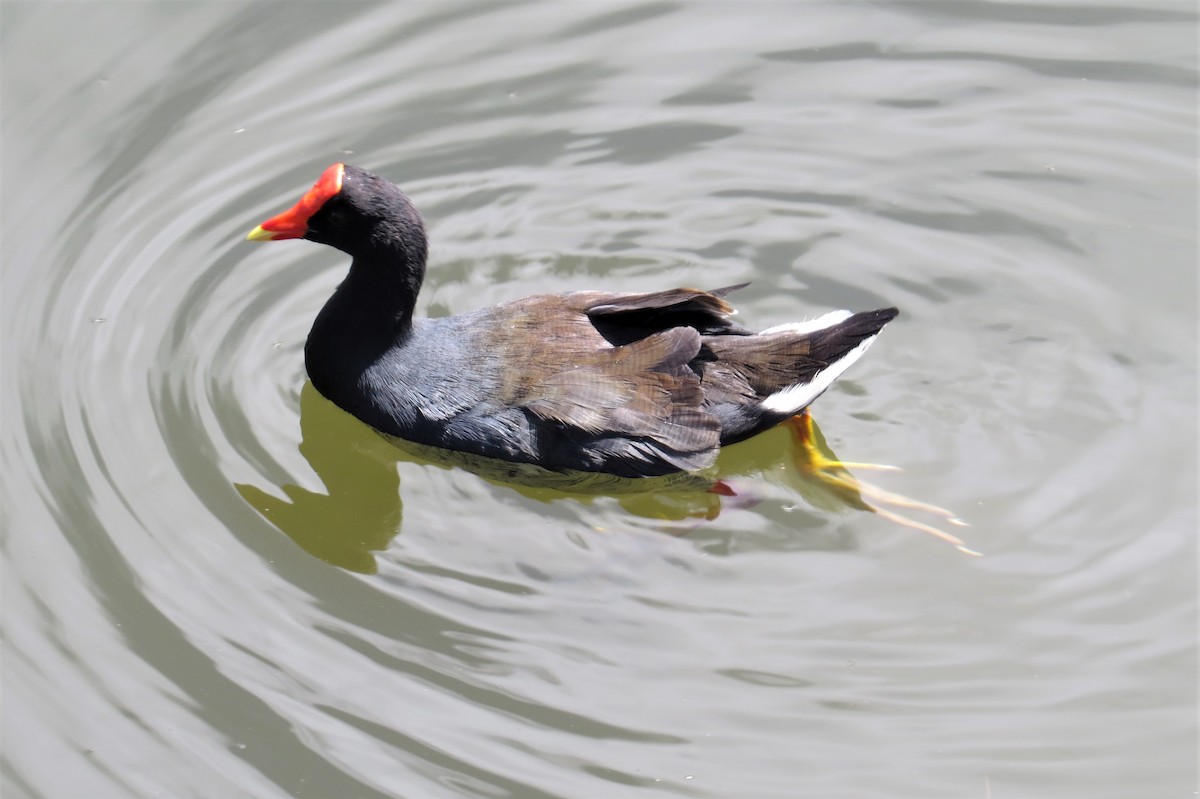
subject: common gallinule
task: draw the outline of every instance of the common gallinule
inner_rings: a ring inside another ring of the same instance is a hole
[[[427,239],[421,215],[396,185],[362,169],[341,163],[330,166],[295,206],[250,231],[249,240],[307,239],[332,246],[352,256],[349,273],[317,316],[305,346],[305,363],[313,384],[326,398],[382,433],[418,444],[547,468],[644,477],[699,470],[712,465],[721,446],[744,440],[800,413],[863,353],[897,310],[889,308],[859,313],[833,311],[813,320],[779,325],[757,333],[733,323],[725,295],[741,285],[710,291],[680,288],[650,293],[577,292],[533,296],[452,317],[414,319],[414,306],[426,269]]]

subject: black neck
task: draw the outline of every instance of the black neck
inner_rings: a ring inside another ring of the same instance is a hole
[[[335,294],[345,294],[354,301],[346,310],[358,317],[363,325],[392,340],[405,336],[410,330],[416,301],[425,276],[425,255],[423,251],[407,255],[401,250],[389,249],[382,251],[368,251],[355,254],[348,275]]]
[[[391,249],[385,252],[369,251],[356,253],[347,276],[316,317],[305,347],[306,366],[315,386],[327,396],[333,385],[355,385],[359,376],[389,350],[403,343],[411,333],[414,308],[425,270],[424,252],[414,253],[411,260],[401,251]]]

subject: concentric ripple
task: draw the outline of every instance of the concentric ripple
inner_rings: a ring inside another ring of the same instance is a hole
[[[1168,4],[1094,8],[1005,3],[501,4],[7,4],[4,9],[3,249],[4,687],[3,788],[27,796],[513,796],[1166,796],[1194,788],[1195,244],[1195,12]],[[904,465],[874,482],[963,512],[981,560],[847,507],[844,498],[796,477],[789,434],[780,430],[724,454],[738,497],[681,492],[584,497],[509,487],[408,457],[329,404],[305,380],[302,347],[310,322],[346,270],[342,255],[301,241],[258,246],[243,236],[341,159],[399,181],[428,218],[434,258],[419,309],[437,316],[541,291],[752,283],[734,297],[747,325],[764,327],[838,308],[902,307],[868,357],[816,406],[828,442],[845,459]]]

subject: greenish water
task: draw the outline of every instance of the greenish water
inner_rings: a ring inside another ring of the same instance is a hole
[[[3,261],[0,461],[3,469],[2,792],[27,797],[1074,797],[1187,796],[1196,791],[1197,27],[1192,4],[963,3],[3,3],[0,7],[0,227]],[[301,348],[313,316],[345,272],[340,254],[301,242],[258,247],[240,239],[339,159],[361,164],[402,184],[425,214],[434,243],[420,311],[438,316],[542,291],[752,284],[734,297],[744,323],[760,328],[839,308],[902,308],[868,355],[813,408],[828,445],[846,460],[899,464],[905,471],[868,475],[875,485],[953,509],[972,524],[960,533],[981,559],[860,510],[795,474],[790,438],[781,430],[724,453],[740,497],[668,493],[645,497],[554,497],[403,457],[306,388]]]

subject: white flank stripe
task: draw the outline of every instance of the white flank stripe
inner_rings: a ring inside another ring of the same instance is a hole
[[[760,334],[766,334],[784,332],[790,332],[798,334],[806,334],[825,329],[844,321],[854,314],[847,310],[837,310],[825,314],[815,319],[799,322],[786,323],[765,329]]]
[[[818,373],[811,382],[791,386],[767,396],[761,403],[762,408],[770,412],[791,415],[798,413],[820,395],[852,364],[863,354],[874,340],[876,336],[871,336],[849,351],[840,359]]]

